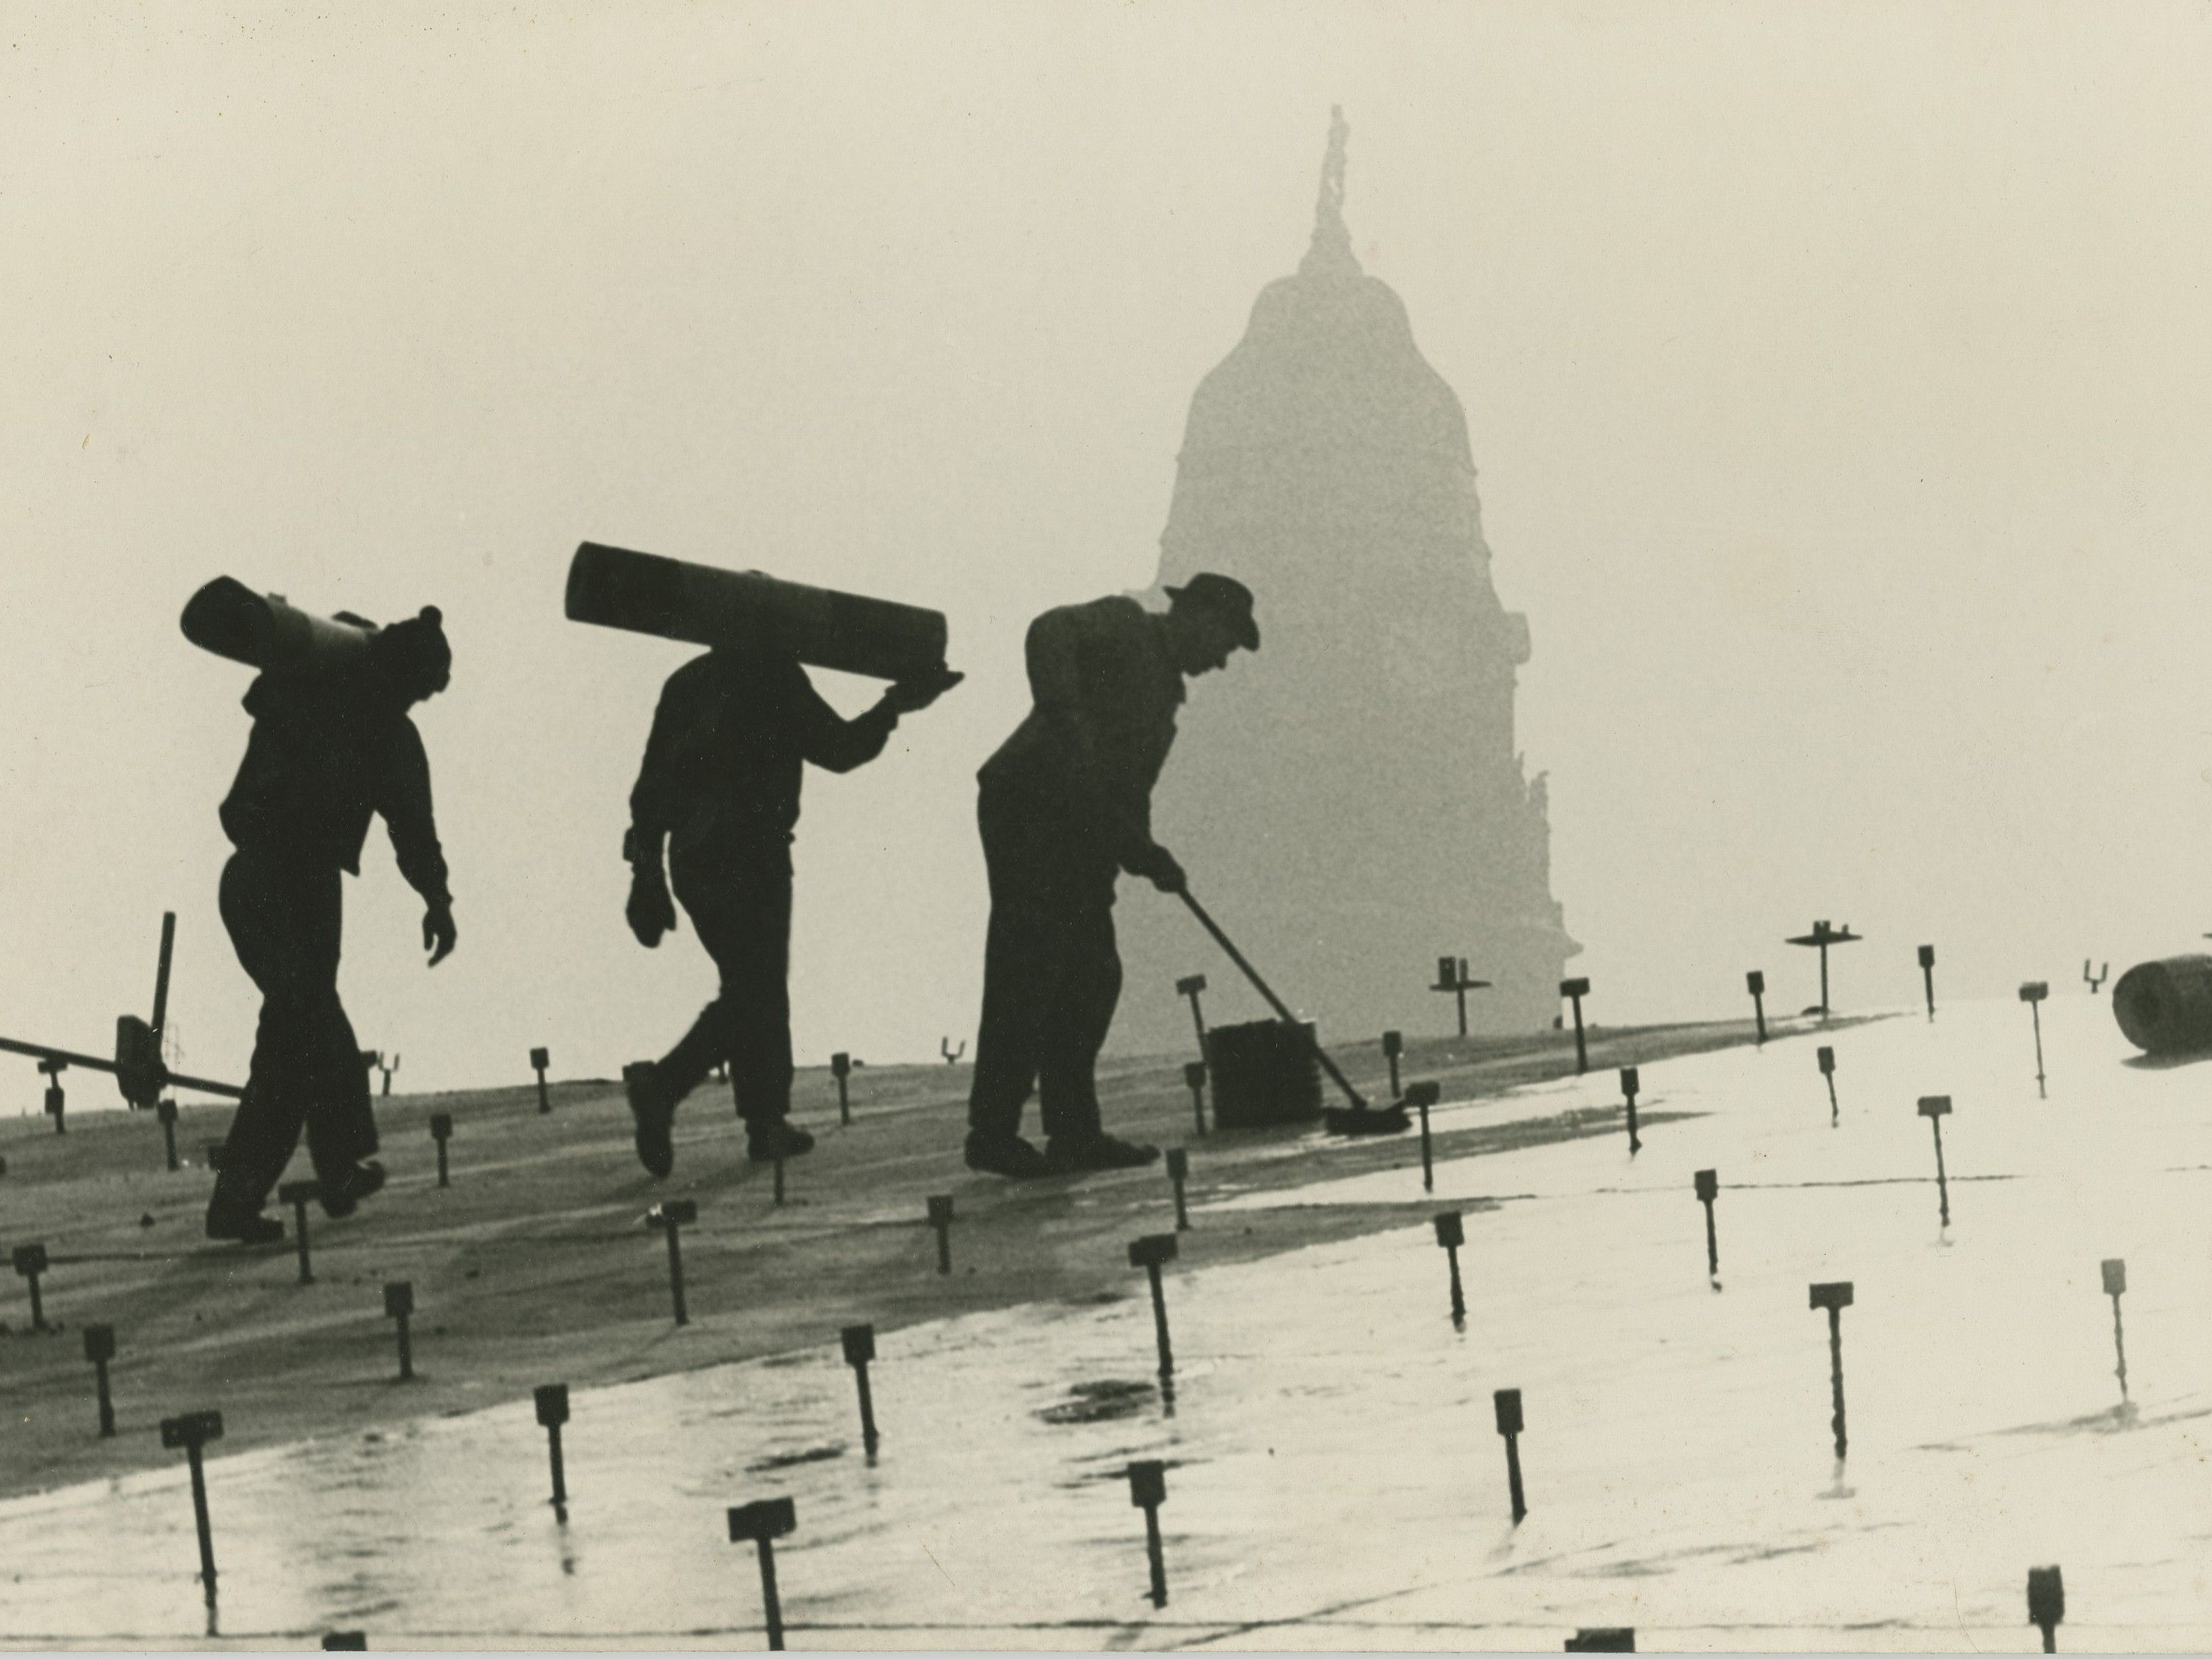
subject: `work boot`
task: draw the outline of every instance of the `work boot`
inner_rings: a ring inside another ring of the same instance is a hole
[[[1127,1141],[1102,1132],[1082,1138],[1055,1136],[1048,1140],[1047,1159],[1056,1170],[1074,1173],[1141,1167],[1157,1160],[1160,1155],[1158,1146]]]
[[[1042,1178],[1056,1173],[1048,1158],[1034,1145],[1018,1135],[988,1135],[971,1132],[965,1143],[965,1162],[970,1170],[1017,1180]]]
[[[672,1170],[673,1153],[671,1133],[674,1105],[659,1085],[656,1066],[648,1060],[625,1066],[623,1074],[628,1103],[634,1117],[635,1149],[641,1165],[656,1178],[665,1178]]]
[[[380,1164],[371,1159],[351,1167],[332,1179],[320,1180],[320,1205],[325,1215],[331,1219],[344,1219],[353,1214],[361,1200],[380,1191],[386,1182],[386,1173]]]
[[[785,1119],[777,1118],[748,1125],[748,1158],[754,1163],[770,1163],[802,1155],[814,1149],[815,1139],[810,1133],[792,1125]]]
[[[228,1200],[218,1194],[210,1202],[204,1222],[207,1237],[213,1240],[232,1241],[248,1245],[259,1245],[281,1242],[286,1235],[283,1221],[262,1213],[258,1205],[252,1207]]]

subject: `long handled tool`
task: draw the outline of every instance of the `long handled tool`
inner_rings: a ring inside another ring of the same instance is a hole
[[[170,1072],[157,1058],[147,1059],[145,1042],[118,1031],[118,1056],[110,1060],[45,1045],[0,1037],[0,1052],[12,1053],[115,1074],[132,1103],[149,1103],[162,1087],[172,1086],[234,1098],[242,1097],[243,1090],[238,1086]],[[137,1022],[126,1015],[124,1019],[136,1026]]]
[[[1310,1037],[1316,1060],[1351,1103],[1349,1109],[1331,1109],[1324,1113],[1325,1125],[1332,1133],[1360,1134],[1401,1133],[1409,1128],[1409,1120],[1402,1105],[1372,1109],[1316,1039]],[[1304,1033],[1305,1027],[1274,993],[1186,886],[1178,894],[1193,915],[1275,1012],[1280,1021]]]
[[[46,1045],[0,1037],[0,1051],[27,1055],[45,1062],[40,1067],[52,1075],[70,1066],[112,1073],[125,1100],[135,1109],[155,1109],[163,1091],[172,1085],[221,1096],[241,1097],[240,1087],[171,1072],[162,1059],[161,1042],[165,1030],[175,929],[175,914],[164,912],[151,1024],[126,1014],[117,1021],[114,1059],[109,1060]]]

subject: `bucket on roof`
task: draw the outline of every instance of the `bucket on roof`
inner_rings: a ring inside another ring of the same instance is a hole
[[[1243,1024],[1213,1026],[1206,1032],[1206,1051],[1212,1088],[1215,1126],[1219,1128],[1255,1127],[1308,1121],[1322,1115],[1322,1089],[1314,1025],[1310,1022],[1296,1025],[1268,1019]]]

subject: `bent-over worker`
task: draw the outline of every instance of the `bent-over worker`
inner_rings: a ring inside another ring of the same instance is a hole
[[[1033,709],[979,772],[978,816],[992,903],[965,1154],[969,1168],[1015,1178],[1139,1165],[1158,1158],[1158,1148],[1115,1138],[1103,1128],[1093,1073],[1122,984],[1111,912],[1119,872],[1145,877],[1163,892],[1182,890],[1183,871],[1151,832],[1151,793],[1173,741],[1186,678],[1222,668],[1233,651],[1260,647],[1250,590],[1229,577],[1203,572],[1169,594],[1169,611],[1148,613],[1135,599],[1117,595],[1047,611],[1030,626],[1025,645]],[[1036,1086],[1048,1147],[1042,1152],[1019,1134],[1023,1109]]]

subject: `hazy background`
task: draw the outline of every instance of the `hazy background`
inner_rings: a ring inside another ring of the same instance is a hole
[[[1190,392],[1305,246],[1330,103],[1352,122],[1347,213],[1361,260],[1406,299],[1421,347],[1466,404],[1498,590],[1535,635],[1519,703],[1522,748],[1551,776],[1555,883],[1602,1022],[1740,1012],[1743,969],[1764,966],[1784,1006],[1813,999],[1813,959],[1778,941],[1824,915],[1870,936],[1836,958],[1839,1006],[1914,996],[1913,945],[1936,941],[1945,990],[1983,994],[2191,945],[2212,922],[2211,671],[2212,18],[2201,5],[1060,5],[471,7],[440,2],[337,17],[276,8],[21,6],[0,13],[0,1034],[105,1049],[116,1013],[147,1006],[161,909],[180,913],[173,1019],[190,1070],[242,1076],[257,1002],[216,916],[219,801],[244,744],[246,672],[188,647],[176,612],[214,574],[381,618],[440,603],[458,653],[453,690],[422,712],[457,896],[460,951],[431,974],[380,830],[349,900],[344,989],[363,1043],[402,1052],[401,1089],[520,1080],[537,1042],[572,1076],[662,1049],[711,989],[712,970],[687,930],[648,955],[623,927],[624,801],[672,646],[565,623],[560,580],[580,538],[749,566],[945,608],[968,684],[853,777],[807,782],[793,988],[801,1057],[918,1058],[973,1036],[985,904],[971,772],[1024,708],[1020,631],[1039,608],[1150,580]],[[35,1109],[40,1078],[0,1060],[0,1110]],[[1231,973],[1196,939],[1184,960],[1130,963],[1131,974]],[[1444,1030],[1449,1000],[1409,994],[1406,1026]],[[873,687],[818,677],[849,712]],[[1437,946],[1407,940],[1413,984]]]

